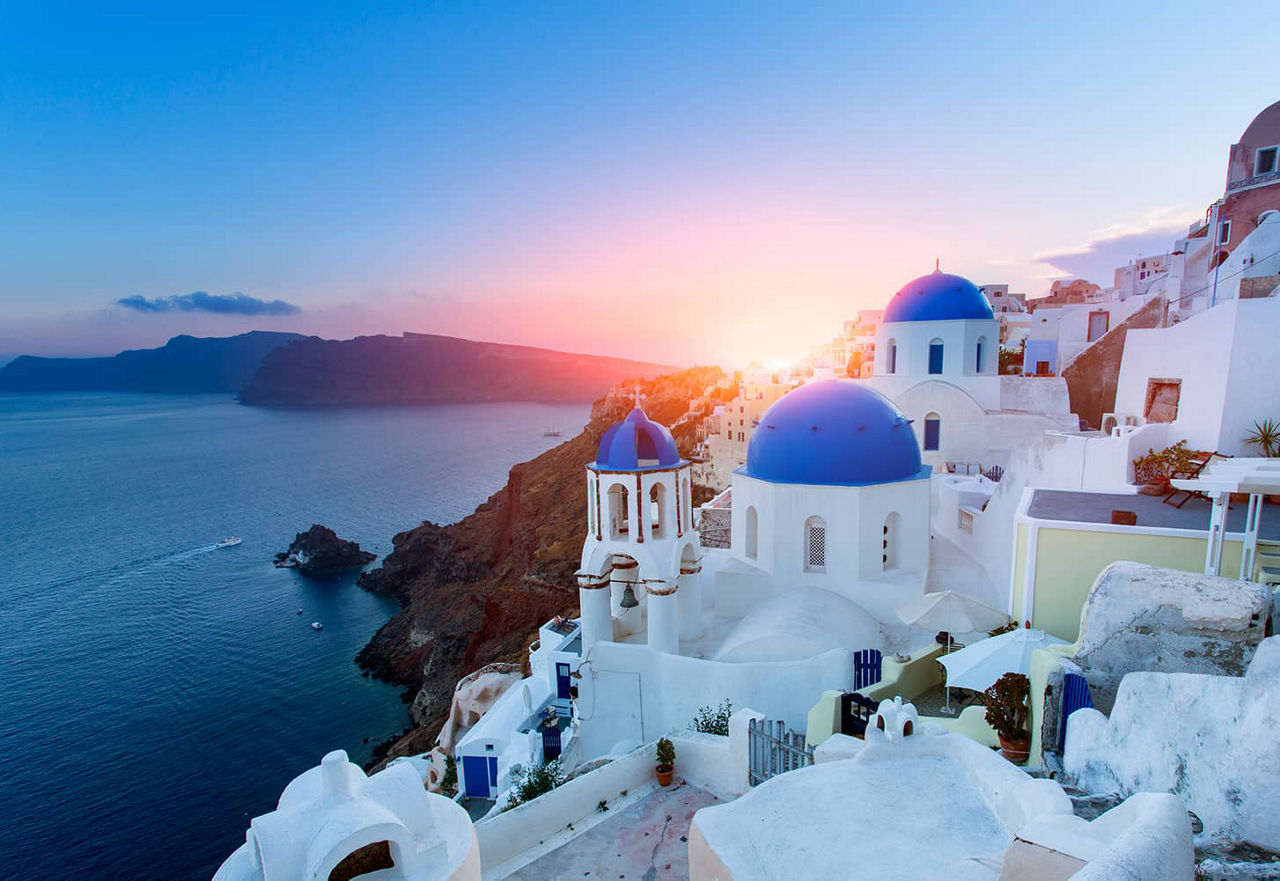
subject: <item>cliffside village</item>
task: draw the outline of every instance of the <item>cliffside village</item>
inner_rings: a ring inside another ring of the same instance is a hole
[[[487,666],[458,682],[452,713],[433,750],[367,775],[338,749],[286,787],[276,810],[254,819],[216,881],[317,879],[688,878],[694,881],[801,878],[1113,879],[1280,878],[1280,639],[1273,637],[1280,561],[1280,199],[1280,102],[1261,111],[1228,152],[1225,190],[1165,253],[1133,258],[1106,287],[1081,279],[1057,282],[1039,299],[935,269],[907,282],[878,310],[862,312],[803,364],[788,370],[745,369],[706,396],[724,401],[702,423],[693,456],[682,456],[668,427],[648,418],[639,394],[629,415],[604,433],[581,483],[587,531],[577,578],[579,615],[546,621],[531,646],[526,670]],[[716,489],[713,500],[694,506],[694,483]]]

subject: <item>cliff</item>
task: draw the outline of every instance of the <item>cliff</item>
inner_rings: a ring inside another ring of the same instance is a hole
[[[336,341],[313,338],[270,354],[240,396],[242,404],[299,407],[527,401],[542,402],[574,402],[594,400],[616,383],[629,377],[650,377],[673,369],[667,366],[608,357],[566,353],[546,349],[481,342],[435,335],[407,334],[401,337],[375,336]]]
[[[391,756],[429,749],[448,712],[455,683],[469,672],[494,661],[525,662],[527,648],[538,626],[557,614],[577,614],[576,572],[586,531],[585,465],[593,460],[601,433],[631,409],[635,381],[617,386],[594,404],[589,424],[581,434],[530,461],[512,467],[507,484],[468,517],[447,527],[428,523],[395,536],[392,550],[380,567],[361,576],[361,587],[396,597],[402,607],[359,654],[356,661],[373,674],[413,691],[410,717],[416,727],[391,748]],[[724,375],[718,368],[695,368],[638,383],[645,395],[643,406],[652,418],[670,426],[683,454],[689,455],[698,421],[716,402],[699,398]],[[695,486],[695,505],[705,501],[709,494]]]
[[[235,392],[241,389],[257,371],[268,353],[306,337],[297,334],[254,331],[226,338],[200,338],[184,335],[171,338],[164,347],[142,350],[128,350],[111,357],[89,358],[49,358],[23,355],[0,368],[0,391],[16,392],[98,391],[157,393]]]

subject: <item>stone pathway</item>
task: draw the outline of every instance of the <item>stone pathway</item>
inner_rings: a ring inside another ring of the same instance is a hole
[[[654,791],[628,806],[616,810],[615,815],[508,876],[511,881],[544,881],[548,879],[613,879],[617,881],[667,881],[671,879],[689,879],[687,838],[693,814],[704,806],[720,803],[720,799],[710,792],[679,780],[668,789]]]

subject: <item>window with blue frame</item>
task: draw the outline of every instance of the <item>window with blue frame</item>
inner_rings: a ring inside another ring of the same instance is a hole
[[[985,338],[979,338],[976,345],[975,370],[976,373],[982,373],[983,369],[983,354]]]
[[[888,341],[887,354],[887,373],[892,374],[896,373],[897,348],[895,340],[891,339]]]

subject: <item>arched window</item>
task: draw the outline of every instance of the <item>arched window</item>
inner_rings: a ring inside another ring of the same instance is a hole
[[[887,571],[900,567],[899,540],[899,531],[900,517],[896,512],[892,512],[885,519],[882,529],[882,569]]]
[[[745,538],[745,554],[748,559],[755,559],[758,555],[758,515],[756,510],[753,506],[749,506],[746,511]]]
[[[808,518],[805,523],[804,570],[810,572],[825,572],[826,564],[826,528],[825,521],[820,517],[814,516]]]
[[[666,523],[666,487],[661,483],[657,483],[652,487],[649,495],[650,511],[651,537],[657,539],[663,536]]]
[[[936,451],[940,449],[940,416],[934,412],[926,415],[924,422],[924,432],[923,449],[926,451]]]
[[[626,537],[629,533],[629,516],[628,493],[626,487],[620,484],[614,484],[607,492],[608,502],[609,532],[610,538]]]
[[[983,362],[985,343],[985,337],[981,337],[977,340],[975,354],[975,373],[983,373]]]
[[[886,372],[889,374],[896,374],[897,350],[896,339],[888,339],[886,358]]]
[[[935,338],[929,343],[928,366],[928,373],[934,375],[943,373],[944,346],[942,340]]]

